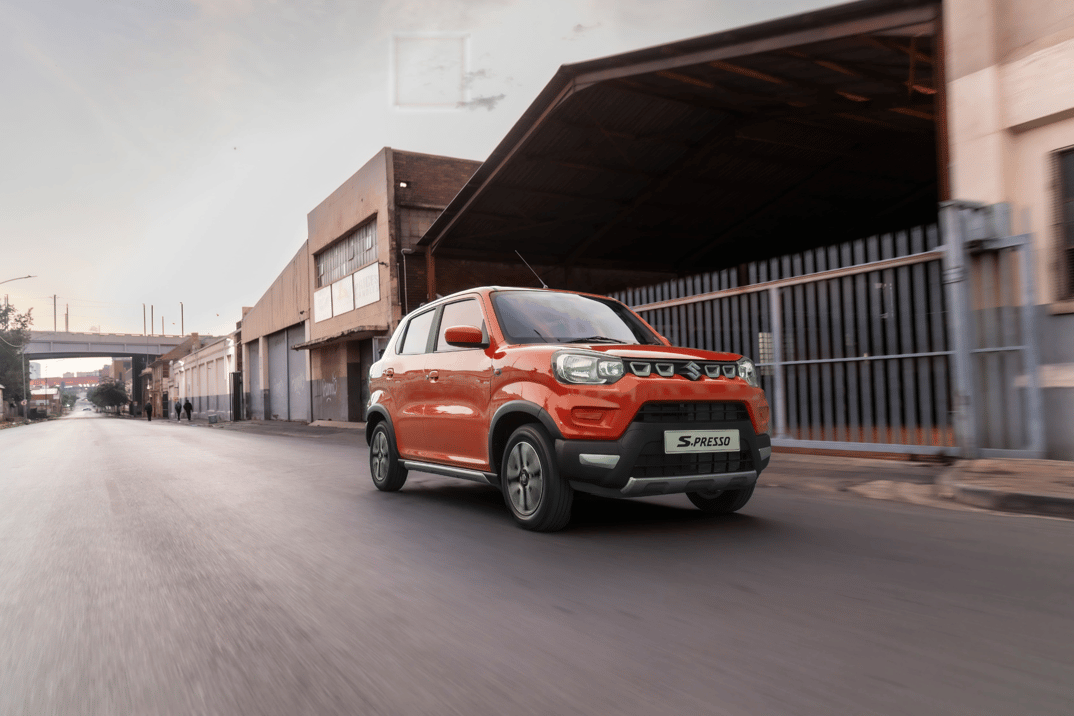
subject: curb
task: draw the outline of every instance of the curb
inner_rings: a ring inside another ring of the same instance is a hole
[[[938,478],[936,482],[938,496],[968,505],[988,510],[1074,519],[1074,497],[1004,491],[959,481],[955,474],[949,473]]]

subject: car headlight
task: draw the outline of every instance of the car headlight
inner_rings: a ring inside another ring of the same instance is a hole
[[[610,384],[619,380],[625,373],[625,367],[623,361],[618,358],[595,353],[568,351],[562,351],[553,355],[552,360],[553,373],[560,382],[571,384]]]
[[[754,387],[759,387],[759,381],[755,365],[752,360],[744,357],[737,361],[738,372],[738,376],[744,380],[750,385]]]

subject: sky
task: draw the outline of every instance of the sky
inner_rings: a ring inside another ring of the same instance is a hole
[[[306,215],[383,147],[484,160],[562,64],[593,59],[835,4],[821,0],[529,0],[305,0],[54,0],[0,1],[0,240],[0,282],[30,274],[37,278],[2,283],[0,294],[21,311],[32,308],[35,328],[80,331],[220,335],[233,330],[243,307],[255,304],[306,239]],[[45,374],[101,367],[103,358],[43,362]]]

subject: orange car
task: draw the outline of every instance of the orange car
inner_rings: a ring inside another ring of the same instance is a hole
[[[499,487],[514,518],[524,528],[541,531],[561,530],[569,520],[574,490],[615,498],[684,493],[699,509],[722,514],[742,508],[752,495],[758,475],[770,461],[769,410],[752,361],[738,355],[675,347],[623,304],[605,297],[557,290],[486,287],[458,293],[419,308],[404,318],[380,359],[370,367],[366,433],[373,482],[380,491],[399,491],[411,470],[471,480]]]

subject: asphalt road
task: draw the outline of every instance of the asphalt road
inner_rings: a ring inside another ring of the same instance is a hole
[[[358,435],[329,438],[277,437],[78,412],[70,419],[0,431],[0,714],[768,714],[1071,714],[1074,702],[1074,522],[957,511],[778,489],[760,490],[741,515],[714,519],[692,509],[683,497],[644,502],[579,499],[571,527],[549,536],[514,528],[497,492],[475,485],[415,474],[398,495],[375,492]]]

